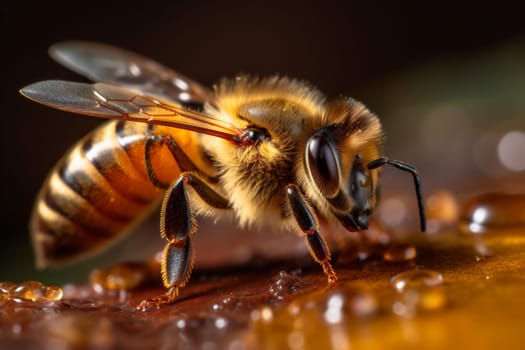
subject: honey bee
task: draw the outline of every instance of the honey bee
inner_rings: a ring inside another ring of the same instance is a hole
[[[140,308],[144,309],[174,302],[181,288],[188,282],[194,263],[192,236],[196,230],[196,214],[217,218],[232,213],[241,225],[274,223],[303,237],[312,257],[322,268],[330,284],[337,282],[328,246],[319,229],[321,220],[338,222],[349,231],[365,231],[378,200],[379,168],[387,164],[408,172],[413,176],[418,204],[421,230],[425,231],[425,218],[419,177],[415,168],[403,162],[385,158],[380,153],[382,130],[379,119],[360,102],[346,96],[329,100],[318,90],[306,82],[277,75],[263,78],[241,75],[233,79],[223,79],[211,90],[182,75],[143,56],[104,44],[70,40],[50,47],[50,55],[60,63],[97,83],[92,84],[53,80],[41,81],[21,89],[21,94],[36,102],[69,112],[110,119],[74,145],[51,171],[38,196],[31,219],[31,232],[38,266],[43,267],[73,259],[106,246],[152,210],[160,201],[160,235],[166,242],[161,261],[161,277],[167,293],[142,301]]]

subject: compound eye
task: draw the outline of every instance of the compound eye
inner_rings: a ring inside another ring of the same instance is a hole
[[[337,152],[332,140],[326,132],[318,132],[309,138],[306,148],[306,153],[307,167],[320,191],[326,196],[330,198],[334,196],[338,193],[340,180]]]
[[[368,202],[373,193],[371,180],[370,180],[368,171],[364,168],[359,158],[357,156],[352,169],[350,180],[350,193],[354,201],[354,210],[360,214],[364,214],[367,210],[368,206]]]

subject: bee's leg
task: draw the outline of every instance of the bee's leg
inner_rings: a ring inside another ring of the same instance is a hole
[[[144,310],[153,307],[159,307],[164,304],[172,303],[178,295],[180,287],[184,286],[190,276],[194,261],[190,236],[196,227],[192,219],[188,198],[185,186],[184,176],[183,175],[168,188],[164,198],[161,209],[161,236],[168,241],[163,251],[161,262],[162,281],[164,285],[168,290],[166,293],[160,296],[142,301],[138,308]]]
[[[286,187],[286,195],[291,209],[300,228],[305,235],[305,239],[308,249],[314,260],[322,266],[324,272],[328,279],[328,283],[332,284],[337,282],[337,276],[330,262],[330,252],[326,243],[322,237],[318,232],[315,218],[311,210],[304,200],[299,190],[296,185],[291,184]]]
[[[161,262],[161,273],[163,284],[168,290],[165,294],[151,299],[144,300],[138,308],[143,310],[171,303],[175,300],[179,292],[179,288],[183,287],[189,279],[193,267],[194,257],[191,241],[191,235],[196,231],[196,224],[191,212],[190,203],[188,198],[187,185],[191,186],[195,191],[205,202],[214,207],[224,209],[230,208],[228,201],[216,192],[202,179],[198,175],[190,173],[183,173],[178,180],[169,187],[164,198],[161,209],[161,237],[165,239],[167,243],[163,251]]]
[[[199,170],[171,136],[152,135],[147,140],[145,150],[145,160],[148,176],[153,184],[160,188],[167,188],[161,209],[161,237],[168,241],[163,251],[161,262],[161,273],[163,284],[169,290],[164,294],[155,298],[145,300],[140,303],[139,308],[146,309],[172,303],[178,295],[179,289],[186,284],[190,276],[193,266],[194,257],[192,249],[190,236],[196,229],[196,225],[192,215],[188,198],[187,185],[191,186],[196,193],[210,206],[221,209],[230,209],[229,202],[213,189],[208,178],[204,179],[204,175],[200,175],[194,171]],[[154,153],[162,146],[167,146],[179,167],[183,172],[177,181],[168,185],[159,180],[154,171],[151,160]]]

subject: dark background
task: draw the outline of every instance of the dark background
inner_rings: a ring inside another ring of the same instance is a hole
[[[101,41],[139,52],[171,67],[205,84],[211,84],[222,76],[231,76],[239,72],[264,74],[280,73],[308,80],[331,96],[342,93],[362,99],[373,90],[375,83],[395,74],[432,60],[466,55],[475,56],[488,48],[522,38],[525,34],[525,9],[522,1],[460,2],[456,1],[405,2],[349,1],[175,1],[113,2],[71,1],[67,2],[21,1],[1,6],[1,49],[3,58],[2,81],[1,153],[2,219],[0,251],[0,280],[20,280],[34,277],[27,226],[33,199],[42,181],[55,162],[68,147],[96,125],[99,121],[55,111],[35,104],[18,95],[18,89],[35,81],[54,78],[76,80],[83,79],[54,63],[47,55],[47,48],[55,42],[70,39],[80,39]],[[382,109],[371,105],[372,110]]]

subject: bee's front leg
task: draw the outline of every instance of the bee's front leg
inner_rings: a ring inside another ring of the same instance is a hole
[[[288,203],[301,230],[305,237],[305,239],[308,249],[314,260],[322,266],[324,272],[328,279],[328,283],[332,284],[337,282],[337,276],[330,262],[330,252],[328,247],[322,236],[318,233],[316,221],[313,212],[306,203],[302,195],[296,185],[291,184],[286,187],[286,195]]]

